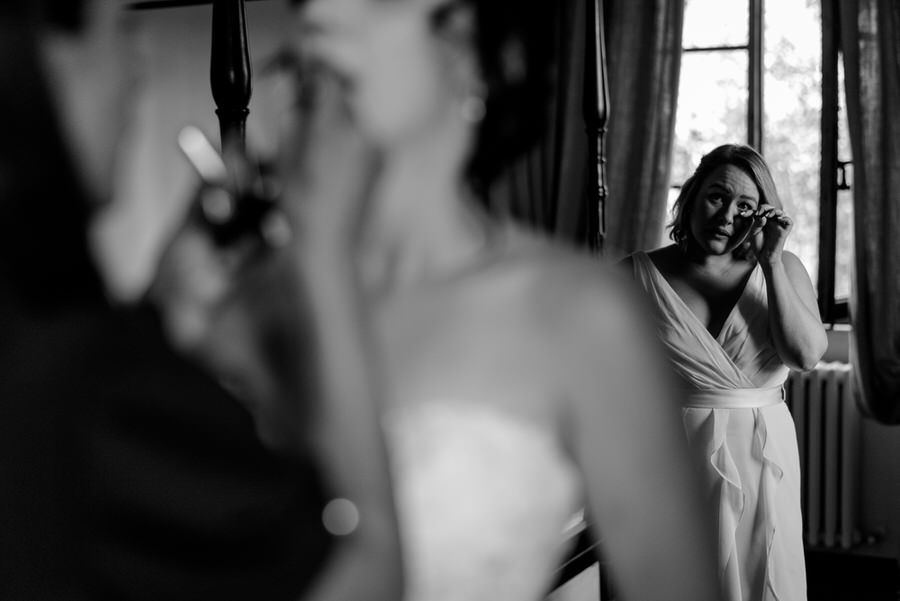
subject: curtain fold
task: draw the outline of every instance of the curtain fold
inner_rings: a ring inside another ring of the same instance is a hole
[[[662,235],[669,182],[680,66],[684,0],[603,0],[602,8],[605,25],[608,82],[610,97],[608,134],[606,138],[607,176],[606,236],[603,253],[610,259],[657,244]],[[591,150],[583,110],[585,87],[585,52],[590,49],[587,38],[588,0],[560,3],[555,32],[559,59],[547,133],[542,144],[510,168],[494,184],[487,198],[492,213],[510,216],[558,238],[586,247],[597,206],[595,194],[596,168],[591,162]]]
[[[900,3],[895,0],[842,0],[839,4],[848,116],[854,172],[855,269],[851,300],[851,318],[852,322],[851,357],[858,380],[862,408],[868,414],[885,423],[900,423],[900,123],[897,113],[900,108]]]
[[[557,66],[546,133],[541,144],[519,160],[497,179],[488,194],[488,206],[492,213],[511,217],[553,237],[582,246],[588,241],[587,210],[597,210],[588,192],[589,172],[589,152],[582,110],[586,40],[586,1],[559,2],[554,34],[557,41]]]
[[[615,259],[634,251],[656,246],[661,239],[666,219],[666,201],[668,193],[681,60],[682,26],[684,18],[684,0],[605,0],[606,36],[611,110],[607,147],[609,192],[607,214],[606,256]]]

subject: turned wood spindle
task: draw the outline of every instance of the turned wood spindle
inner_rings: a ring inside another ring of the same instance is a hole
[[[594,191],[595,213],[589,217],[590,231],[589,243],[593,251],[601,252],[606,229],[606,201],[607,197],[606,174],[606,158],[605,141],[609,116],[609,94],[604,31],[603,0],[589,0],[586,4],[587,44],[585,60],[585,75],[583,111],[589,147],[595,170]]]
[[[246,138],[246,122],[249,112],[248,108],[251,96],[251,74],[244,4],[244,0],[214,0],[212,10],[212,42],[210,68],[210,78],[213,98],[217,107],[216,111],[219,121],[222,146],[234,142],[244,149]]]

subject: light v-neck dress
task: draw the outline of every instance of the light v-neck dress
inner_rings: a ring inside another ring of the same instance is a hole
[[[770,336],[765,279],[758,265],[752,272],[744,289],[716,338],[710,333],[669,284],[645,252],[632,254],[635,278],[655,304],[657,332],[676,371],[686,387],[687,402],[682,415],[688,439],[703,461],[705,492],[711,510],[717,517],[720,573],[726,601],[801,601],[807,599],[800,499],[800,470],[794,422],[783,400],[782,388],[789,371],[779,358]]]

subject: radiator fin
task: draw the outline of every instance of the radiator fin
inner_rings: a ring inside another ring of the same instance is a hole
[[[858,532],[857,525],[860,415],[854,399],[852,371],[848,363],[821,363],[808,373],[792,372],[785,386],[786,398],[796,426],[801,466],[801,499],[804,518],[804,536],[808,547],[850,548],[857,542]]]

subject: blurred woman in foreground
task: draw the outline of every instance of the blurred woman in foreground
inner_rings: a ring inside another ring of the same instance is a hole
[[[494,221],[483,212],[480,196],[498,173],[532,144],[543,128],[550,68],[546,25],[555,17],[552,1],[487,2],[419,0],[314,0],[298,5],[300,51],[318,73],[312,113],[301,119],[315,144],[336,148],[350,139],[352,148],[339,147],[330,160],[313,161],[301,155],[288,169],[304,186],[287,183],[283,208],[294,222],[296,261],[323,343],[345,335],[348,323],[373,334],[369,354],[322,368],[334,383],[355,379],[366,362],[384,375],[383,416],[391,458],[404,553],[408,599],[412,601],[537,601],[546,594],[566,549],[565,526],[582,507],[600,533],[622,599],[715,599],[712,546],[694,494],[674,398],[668,393],[666,370],[626,286],[591,260],[510,223]],[[309,194],[359,184],[361,171],[371,179],[361,194]],[[311,137],[300,135],[293,145],[307,148]],[[261,420],[272,409],[257,407]]]

